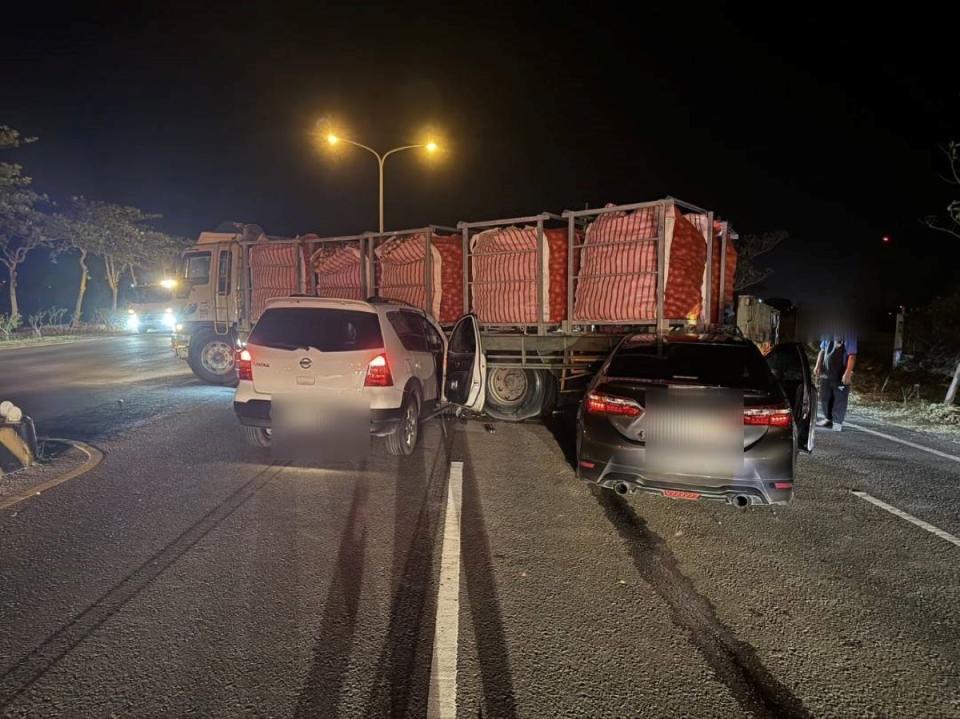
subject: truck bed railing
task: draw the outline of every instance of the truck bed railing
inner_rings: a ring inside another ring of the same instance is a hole
[[[482,328],[489,331],[543,337],[558,333],[579,335],[591,333],[594,328],[606,326],[623,328],[645,326],[661,331],[684,320],[702,327],[712,322],[714,219],[713,212],[672,197],[657,200],[581,210],[567,210],[560,214],[547,212],[492,220],[459,222],[456,226],[431,225],[387,232],[371,232],[322,238],[310,235],[295,238],[269,239],[271,243],[307,243],[310,262],[309,271],[313,271],[313,255],[324,246],[356,244],[359,251],[361,297],[383,296],[382,266],[377,250],[391,239],[424,235],[423,281],[411,280],[390,286],[402,294],[423,293],[422,309],[433,314],[435,308],[434,237],[439,234],[459,235],[462,249],[462,271],[463,313],[475,312],[476,291],[483,287],[535,282],[536,321],[524,322],[491,322],[480,318]],[[670,208],[702,217],[693,223],[705,233],[707,251],[702,287],[701,313],[697,318],[666,318],[664,309],[666,290],[667,215]],[[577,312],[577,292],[581,282],[613,281],[642,275],[656,277],[652,317],[612,320]],[[567,245],[565,281],[566,310],[561,319],[552,316],[545,290],[545,229],[564,227]],[[600,217],[614,213],[633,213],[649,208],[657,208],[656,236],[624,240],[610,240],[600,237],[588,242],[585,235],[586,228]],[[639,246],[653,243],[656,247],[656,262],[653,268],[630,272],[583,269],[584,259],[592,251],[606,247],[630,245]],[[534,247],[512,250],[471,250],[471,242],[477,233],[510,226],[535,228],[536,240]],[[535,255],[535,277],[476,278],[474,268],[480,258],[511,255],[519,257]],[[255,241],[240,240],[244,261],[242,284],[244,314],[248,318],[252,291],[248,254]],[[724,222],[720,235],[719,298],[723,307],[725,288],[731,280],[727,275],[725,262],[729,230]],[[301,292],[312,289],[312,285],[298,288]]]
[[[544,226],[546,222],[559,222],[562,218],[557,214],[546,212],[532,215],[474,222],[460,221],[457,226],[462,233],[463,267],[463,298],[465,314],[473,311],[473,288],[489,284],[528,283],[532,281],[536,284],[536,325],[538,335],[545,335],[549,328],[558,325],[543,318],[550,315],[544,311],[544,282],[543,269],[544,247]],[[488,282],[473,279],[473,261],[475,257],[535,254],[535,276],[533,280],[517,279],[510,279]],[[536,227],[536,247],[531,250],[473,252],[470,247],[472,238],[477,232],[499,228],[531,226]],[[494,323],[481,321],[484,327],[517,327],[518,323]]]
[[[370,296],[382,296],[382,264],[376,250],[393,239],[411,238],[422,234],[424,238],[424,257],[422,283],[392,284],[389,289],[418,291],[423,287],[424,295],[423,310],[431,314],[433,309],[434,281],[434,261],[432,248],[435,236],[441,233],[456,235],[456,228],[440,225],[428,225],[421,227],[381,232],[364,232],[367,273],[367,284]]]

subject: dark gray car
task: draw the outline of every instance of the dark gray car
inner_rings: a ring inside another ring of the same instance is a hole
[[[722,500],[741,507],[751,504],[784,504],[792,500],[798,451],[813,451],[816,393],[804,347],[795,343],[777,345],[765,359],[754,344],[734,334],[668,334],[659,342],[654,334],[627,335],[613,352],[587,390],[579,410],[577,426],[577,461],[579,477],[626,495],[638,490],[674,498]]]

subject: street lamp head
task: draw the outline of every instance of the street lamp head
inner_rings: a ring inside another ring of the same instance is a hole
[[[339,138],[334,134],[333,133],[329,133],[326,138],[328,143],[331,145],[335,145],[339,142]]]
[[[427,152],[432,153],[436,152],[439,148],[437,142],[431,141],[425,144],[425,148]]]

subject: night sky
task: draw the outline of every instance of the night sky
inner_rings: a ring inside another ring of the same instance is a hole
[[[909,13],[879,17],[831,6],[765,4],[778,12],[729,5],[706,9],[678,4],[640,12],[599,5],[474,3],[472,11],[415,4],[235,4],[99,3],[62,11],[38,2],[3,12],[0,121],[41,140],[5,156],[24,165],[40,190],[61,201],[76,193],[163,213],[162,229],[191,237],[228,219],[259,223],[271,234],[352,234],[376,227],[376,163],[359,149],[330,158],[313,143],[317,118],[334,117],[345,135],[382,149],[420,139],[430,126],[449,148],[441,163],[425,164],[413,152],[392,157],[387,165],[386,220],[388,229],[501,217],[674,196],[716,210],[743,234],[785,228],[792,239],[768,257],[776,272],[756,293],[785,296],[801,304],[836,296],[867,306],[921,303],[953,290],[960,278],[960,242],[922,227],[918,219],[943,209],[950,197],[937,147],[960,133],[960,82],[956,18],[913,3]],[[74,267],[63,259],[54,267],[38,252],[22,278],[25,305],[48,304],[45,286],[59,287],[58,304],[71,303]]]

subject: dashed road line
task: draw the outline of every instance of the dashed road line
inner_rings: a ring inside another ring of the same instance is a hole
[[[844,427],[848,426],[858,430],[864,432],[901,444],[947,459],[960,463],[960,456],[954,455],[903,439],[856,424],[848,422],[844,422]]]
[[[463,462],[451,462],[450,467],[441,559],[440,573],[427,714],[430,719],[454,719],[456,715],[458,631],[459,625],[459,605],[461,521]]]
[[[960,538],[957,537],[916,517],[874,497],[865,492],[856,490],[851,490],[852,494],[870,503],[923,529],[948,542],[960,547]]]

